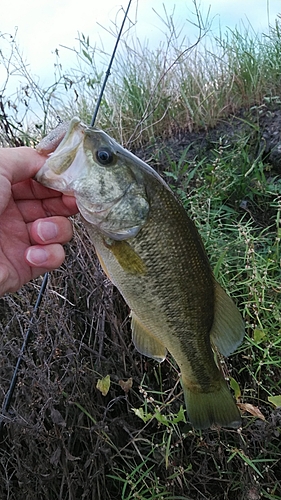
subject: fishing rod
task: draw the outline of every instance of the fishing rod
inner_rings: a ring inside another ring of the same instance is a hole
[[[4,425],[4,418],[9,409],[12,398],[16,384],[19,370],[23,357],[26,348],[30,338],[32,332],[32,328],[39,310],[42,299],[47,286],[48,278],[48,273],[44,273],[43,279],[37,299],[32,313],[32,317],[27,331],[24,339],[22,345],[17,361],[7,394],[4,399],[3,405],[0,417],[0,437],[2,437],[2,433]]]
[[[122,33],[125,22],[127,18],[130,7],[132,0],[129,0],[127,8],[120,28],[112,54],[108,67],[106,71],[105,76],[96,106],[93,115],[90,126],[92,127],[94,126],[97,115],[100,105],[101,101],[107,82],[108,79],[111,73],[110,73],[113,61],[115,57],[116,52]]]
[[[43,275],[43,279],[37,299],[33,310],[32,317],[21,348],[10,384],[9,388],[4,400],[0,417],[0,439],[2,435],[5,421],[5,417],[9,409],[17,381],[19,369],[22,362],[24,353],[28,344],[36,317],[38,316],[40,305],[46,289],[48,281],[49,273],[47,272]],[[115,44],[107,70],[106,70],[104,79],[100,93],[95,107],[90,125],[90,128],[94,126],[104,92],[108,79],[111,73],[111,69],[126,20],[127,19],[132,0],[129,0],[119,32]]]

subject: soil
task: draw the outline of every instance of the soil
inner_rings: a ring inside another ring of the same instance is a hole
[[[204,158],[211,160],[215,158],[215,151],[220,143],[231,147],[242,138],[247,138],[250,149],[249,153],[254,159],[259,158],[264,162],[269,164],[277,174],[281,174],[281,103],[273,103],[253,107],[249,110],[242,110],[237,114],[219,122],[216,127],[207,130],[203,129],[195,131],[182,130],[174,131],[173,137],[158,139],[152,144],[141,149],[137,149],[133,152],[145,161],[153,164],[157,170],[164,171],[168,169],[168,166],[171,161],[179,162],[183,155],[186,161],[199,161]]]
[[[143,379],[151,391],[158,391],[160,387],[170,405],[170,410],[177,414],[183,401],[176,367],[170,357],[160,366],[155,362],[138,354],[132,345],[128,309],[122,298],[101,271],[91,243],[78,218],[74,218],[75,234],[73,241],[66,246],[67,258],[65,264],[58,270],[52,273],[37,316],[31,328],[31,339],[23,354],[18,379],[9,410],[4,415],[0,453],[0,498],[11,500],[49,500],[161,498],[157,496],[135,496],[129,482],[122,497],[123,483],[111,477],[118,476],[126,481],[125,469],[131,482],[147,482],[148,492],[156,486],[149,482],[149,475],[141,477],[140,472],[153,467],[156,480],[170,491],[169,499],[260,499],[261,487],[272,498],[281,499],[280,435],[281,421],[281,409],[272,410],[260,400],[260,408],[266,420],[244,416],[243,431],[221,430],[193,431],[188,424],[180,423],[181,434],[168,434],[154,419],[146,424],[131,410],[143,406],[145,396],[139,389]],[[274,175],[281,175],[281,107],[276,104],[254,108],[220,123],[215,129],[195,132],[177,131],[173,138],[160,139],[136,153],[162,172],[167,170],[168,158],[178,162],[184,153],[187,161],[212,156],[220,140],[230,145],[247,133],[251,147],[249,153],[255,158],[259,157],[270,166]],[[41,278],[28,284],[16,293],[0,298],[0,393],[2,402],[7,393],[26,333],[33,315],[33,308],[42,282]],[[227,360],[228,368],[238,380],[241,361],[238,353]],[[264,467],[262,477],[246,462],[250,460],[266,461],[269,457],[272,465]],[[108,375],[111,379],[110,391],[104,396],[96,387],[98,379]],[[124,390],[120,382],[132,379],[132,389]],[[250,392],[248,380],[240,380],[241,385]]]

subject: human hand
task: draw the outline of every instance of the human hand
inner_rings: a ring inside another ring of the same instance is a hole
[[[44,163],[47,158],[37,153],[34,149],[26,147],[18,148],[0,148],[0,296],[7,292],[13,292],[19,289],[23,284],[45,272],[59,267],[64,260],[65,254],[62,245],[72,238],[72,226],[67,217],[77,212],[76,202],[74,198],[44,187],[32,179]]]

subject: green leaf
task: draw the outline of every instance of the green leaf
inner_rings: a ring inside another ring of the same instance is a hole
[[[185,414],[184,416],[185,411],[182,405],[181,406],[179,412],[175,415],[172,414],[167,417],[164,415],[158,410],[156,410],[154,415],[155,417],[160,423],[169,427],[173,424],[176,424],[180,422],[185,422],[186,424]]]
[[[273,404],[276,408],[280,408],[281,406],[281,395],[276,395],[278,396],[270,396],[268,397],[268,401]]]
[[[182,422],[186,423],[185,414],[185,410],[181,404],[178,414],[174,417],[174,419],[172,421],[173,424],[180,423],[178,422]]]
[[[142,419],[144,423],[145,423],[152,419],[152,414],[150,413],[144,413],[143,407],[138,409],[133,408],[135,415]]]
[[[92,64],[92,62],[93,62],[91,57],[88,52],[87,52],[83,49],[82,48],[82,52],[85,58],[89,60],[88,61]]]
[[[265,338],[266,337],[266,333],[265,331],[261,329],[255,328],[254,333],[254,341],[258,344],[262,342]]]
[[[236,400],[240,398],[241,396],[241,392],[240,387],[238,383],[235,379],[231,377],[230,380],[230,386],[231,388],[234,392]]]
[[[166,416],[161,414],[161,413],[158,409],[157,411],[156,409],[154,417],[155,416],[157,420],[157,421],[164,425],[169,426],[170,424],[170,423]]]
[[[97,389],[101,392],[103,396],[106,396],[109,390],[110,386],[110,375],[107,375],[107,376],[103,378],[98,380],[96,386]]]

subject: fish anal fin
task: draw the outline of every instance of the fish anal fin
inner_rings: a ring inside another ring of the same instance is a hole
[[[183,377],[181,381],[184,393],[187,412],[190,422],[195,429],[205,429],[214,426],[218,426],[236,429],[241,426],[241,415],[223,378],[221,380],[221,384],[213,391],[206,393],[199,391],[190,390],[188,382],[187,384]]]
[[[241,315],[238,309],[232,300],[217,282],[215,282],[215,301],[214,320],[210,334],[211,342],[216,346],[220,353],[226,356],[230,355],[242,343],[245,332],[245,326]]]
[[[152,358],[160,362],[164,361],[166,357],[166,349],[162,342],[153,335],[141,322],[134,312],[131,312],[131,320],[132,336],[133,342],[137,350],[142,354]]]
[[[146,273],[146,266],[141,258],[135,251],[127,241],[123,240],[120,241],[110,240],[110,242],[104,241],[105,246],[111,251],[120,265],[124,271],[129,272],[127,273],[138,275],[138,274],[142,275]]]

